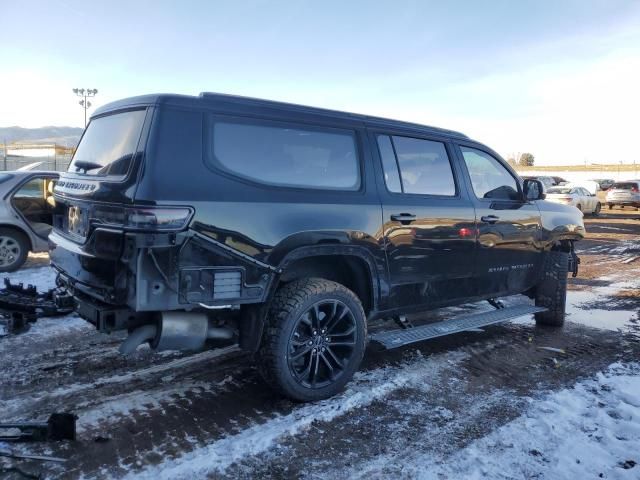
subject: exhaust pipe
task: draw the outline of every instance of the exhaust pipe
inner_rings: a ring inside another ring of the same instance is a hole
[[[136,329],[128,335],[119,348],[120,353],[124,355],[128,355],[134,352],[140,344],[147,342],[151,342],[155,337],[157,333],[157,325],[145,325]]]
[[[149,342],[152,349],[157,350],[198,350],[203,348],[208,339],[232,339],[234,332],[229,328],[211,326],[209,320],[205,313],[175,311],[159,313],[157,325],[144,325],[131,332],[120,347],[120,352],[126,355],[132,353],[140,345],[145,342]]]

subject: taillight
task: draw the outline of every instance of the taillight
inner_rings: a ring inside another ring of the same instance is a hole
[[[94,206],[91,210],[90,219],[91,223],[117,227],[132,230],[176,231],[184,229],[187,225],[193,213],[192,209],[185,207],[125,207],[103,206]]]
[[[639,191],[638,187],[632,187],[631,190],[632,192],[637,193]]]

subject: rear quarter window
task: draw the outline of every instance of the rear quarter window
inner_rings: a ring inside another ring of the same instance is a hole
[[[267,185],[282,187],[337,190],[358,190],[361,184],[360,165],[355,133],[349,130],[317,128],[276,122],[252,122],[223,120],[212,116],[208,120],[205,136],[206,148],[205,160],[210,166],[241,178]]]

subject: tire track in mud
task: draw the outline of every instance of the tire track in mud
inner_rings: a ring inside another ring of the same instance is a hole
[[[460,352],[440,353],[428,358],[418,354],[401,365],[383,367],[358,373],[345,392],[333,398],[312,404],[296,405],[285,413],[270,414],[266,421],[251,424],[237,433],[229,435],[222,435],[217,439],[188,453],[184,453],[172,460],[164,461],[156,467],[151,466],[139,471],[135,471],[130,474],[130,478],[185,478],[193,475],[200,476],[212,472],[223,471],[236,461],[268,451],[282,439],[306,432],[312,426],[320,423],[327,424],[355,411],[366,410],[371,404],[392,394],[398,390],[415,386],[426,386],[428,378],[432,380],[438,378],[464,358],[465,354]]]
[[[494,328],[471,343],[452,337],[454,345],[424,344],[425,356],[415,357],[415,349],[407,349],[399,355],[369,356],[369,364],[343,396],[329,400],[329,408],[320,403],[301,407],[270,395],[251,367],[240,373],[242,380],[215,391],[188,392],[184,397],[151,408],[140,415],[135,415],[116,426],[124,435],[144,436],[134,441],[135,448],[119,446],[111,451],[115,458],[111,458],[102,451],[100,456],[105,463],[121,466],[108,472],[117,476],[131,470],[162,478],[179,478],[181,470],[234,477],[246,473],[278,477],[280,470],[310,456],[322,464],[322,458],[314,448],[309,451],[298,451],[298,445],[312,447],[318,442],[352,442],[364,424],[380,423],[379,430],[398,423],[403,415],[402,408],[387,409],[390,399],[408,410],[416,407],[414,389],[422,393],[419,403],[424,416],[438,418],[437,408],[459,412],[452,417],[465,417],[466,421],[455,421],[449,426],[451,438],[446,441],[452,445],[461,445],[518,415],[526,403],[516,395],[530,393],[533,388],[551,387],[572,383],[581,375],[588,375],[609,364],[618,355],[615,344],[621,340],[617,332],[605,332],[610,341],[602,343],[603,334],[601,330],[569,327],[556,343],[565,346],[584,341],[586,335],[601,348],[587,348],[588,359],[576,354],[565,360],[561,369],[546,360],[549,352],[536,348],[541,345],[547,346],[553,335],[530,325],[508,325]],[[469,415],[469,400],[472,405],[474,396],[483,396],[483,405],[476,415]],[[105,464],[89,467],[86,461],[79,459],[78,471],[88,475]],[[314,432],[335,432],[338,428],[339,438],[314,438]],[[276,452],[290,451],[281,461],[271,459],[274,445]],[[395,378],[417,371],[417,375],[405,384]],[[301,465],[299,473],[314,471],[307,465]],[[377,432],[376,437],[382,440],[392,433]],[[357,456],[366,457],[367,453],[356,447]],[[446,363],[438,373],[433,371],[434,366]],[[533,336],[534,342],[523,354],[523,344],[529,345]],[[365,401],[361,400],[364,391],[371,396]],[[475,376],[471,372],[479,369],[482,374]],[[367,376],[376,380],[362,383]],[[160,429],[157,424],[162,417],[164,421]],[[434,388],[434,395],[423,393]],[[147,466],[160,463],[157,469]],[[446,382],[440,381],[445,371]],[[510,402],[498,400],[510,397]],[[352,422],[352,429],[344,427]]]
[[[478,343],[456,349],[467,355],[444,374],[424,384],[407,386],[373,402],[365,409],[355,410],[333,422],[313,425],[302,435],[282,439],[276,448],[253,457],[246,457],[221,472],[210,472],[211,478],[365,478],[374,472],[374,478],[402,478],[405,458],[420,454],[437,462],[520,415],[526,409],[531,397],[572,385],[578,380],[593,375],[617,361],[636,361],[640,356],[640,345],[634,344],[632,349],[619,348],[621,344],[628,346],[627,339],[617,332],[601,330],[570,323],[560,333],[530,325],[511,325],[496,327],[502,330],[500,338],[484,346]],[[541,349],[554,344],[565,349],[566,355]],[[558,363],[550,361],[557,356]]]
[[[447,364],[448,386],[454,389],[450,395],[440,395],[441,401],[426,395],[421,409],[438,418],[436,407],[454,409],[455,397],[469,390],[503,390],[507,384],[510,390],[530,391],[532,384],[542,383],[541,375],[560,371],[546,358],[553,354],[535,348],[540,345],[563,348],[579,362],[570,377],[594,370],[593,357],[602,354],[602,345],[609,345],[601,363],[611,362],[610,347],[621,342],[618,333],[570,326],[560,336],[527,322],[493,326],[480,333],[465,333],[422,344],[420,349],[426,357],[415,358],[416,347],[387,352],[368,351],[362,375],[378,378],[378,383],[357,380],[337,402],[351,403],[353,408],[328,407],[334,417],[328,418],[318,404],[306,406],[301,420],[299,406],[274,396],[261,381],[247,358],[234,356],[230,348],[228,358],[213,351],[176,358],[138,370],[132,365],[121,371],[83,383],[73,383],[51,390],[52,395],[33,401],[28,410],[45,414],[54,407],[74,406],[80,415],[80,441],[74,445],[62,446],[58,453],[71,459],[63,472],[54,467],[49,472],[52,477],[71,478],[82,474],[90,478],[105,473],[119,477],[129,471],[143,471],[158,463],[163,470],[171,458],[195,468],[203,455],[211,472],[216,465],[231,477],[256,470],[267,475],[258,465],[263,462],[276,472],[284,465],[267,459],[271,448],[291,451],[286,464],[307,456],[323,461],[315,452],[299,452],[287,443],[309,445],[316,429],[334,431],[337,424],[355,422],[351,429],[340,427],[340,443],[358,437],[357,421],[390,424],[398,423],[399,409],[385,411],[389,399],[409,410],[412,390],[424,391],[422,385],[445,387],[434,380],[437,375],[426,373],[406,384],[398,383],[364,403],[354,399],[408,369],[415,369],[417,364],[425,373],[441,356],[464,355],[468,360],[457,359]],[[456,436],[470,435],[480,417],[470,417],[469,425],[451,426]],[[272,439],[258,448],[252,445],[269,431]],[[222,456],[231,448],[238,464],[233,465]],[[97,436],[108,436],[112,439],[104,444],[91,441]],[[315,471],[307,465],[299,471]],[[358,455],[366,457],[366,453],[356,449]],[[104,348],[116,351],[114,344]],[[147,361],[148,352],[140,352]],[[571,370],[562,365],[565,374]],[[487,411],[499,417],[490,407]]]
[[[297,405],[274,395],[264,386],[247,356],[230,351],[220,355],[209,352],[188,356],[181,354],[158,355],[142,349],[128,360],[117,354],[118,338],[104,336],[83,325],[67,329],[45,324],[23,338],[0,339],[0,355],[7,369],[0,372],[3,388],[0,398],[0,416],[5,417],[6,404],[27,418],[43,418],[55,408],[73,408],[80,414],[79,439],[75,444],[30,445],[31,453],[56,454],[70,459],[64,468],[52,465],[44,467],[49,478],[91,478],[140,473],[157,477],[163,469],[178,475],[193,476],[189,468],[214,477],[244,477],[321,476],[342,471],[366,472],[365,466],[379,458],[401,463],[404,448],[422,448],[425,454],[445,455],[518,415],[526,404],[526,397],[539,390],[572,384],[577,378],[594,373],[615,360],[640,356],[638,337],[581,326],[571,321],[561,331],[536,328],[531,319],[455,335],[389,352],[381,352],[370,346],[357,379],[341,396],[314,405]],[[475,305],[431,313],[429,320],[483,306]],[[428,442],[418,432],[436,431]],[[564,354],[539,349],[543,346],[565,350]],[[108,442],[94,442],[97,436],[110,437]],[[398,376],[412,377],[404,384]],[[394,466],[389,473],[402,472]]]

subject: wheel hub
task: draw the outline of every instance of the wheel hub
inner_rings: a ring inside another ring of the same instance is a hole
[[[2,236],[0,239],[0,265],[9,265],[14,262],[20,253],[20,248],[14,239],[10,237]]]
[[[311,340],[309,340],[308,344],[313,347],[313,352],[320,349],[324,349],[330,342],[330,337],[326,335],[326,330],[322,329],[324,330],[318,331],[313,331],[313,335]]]
[[[299,383],[312,388],[320,388],[331,383],[341,376],[353,355],[356,341],[355,319],[351,310],[341,302],[333,300],[327,300],[315,304],[300,316],[293,330],[291,338],[288,359],[289,367]]]

